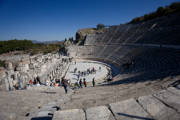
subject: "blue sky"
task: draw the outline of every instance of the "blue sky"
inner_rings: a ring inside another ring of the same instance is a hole
[[[75,34],[78,29],[90,27],[96,27],[97,23],[102,23],[106,25],[116,25],[130,21],[132,18],[144,15],[146,13],[154,11],[157,7],[169,5],[171,3],[180,0],[0,0],[0,40],[19,39],[26,39],[43,41],[56,40],[63,40],[68,37],[75,36]]]

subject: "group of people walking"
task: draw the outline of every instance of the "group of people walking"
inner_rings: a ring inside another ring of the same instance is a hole
[[[71,87],[70,81],[66,79],[64,78],[66,77],[62,77],[61,82],[61,84],[64,88],[66,95],[68,91],[68,87]],[[82,79],[84,80],[81,79],[74,84],[74,87],[82,88],[84,87],[82,86],[87,87],[87,83],[85,78]],[[95,77],[94,79],[93,77],[92,82],[93,87],[95,87]]]
[[[34,78],[34,80],[31,79],[29,82],[29,85],[37,85],[38,86],[42,84],[40,80],[40,77],[38,76]]]
[[[78,88],[82,88],[84,87],[82,86],[87,87],[87,83],[85,77],[82,82],[82,79],[81,79],[75,83],[75,88],[77,85]]]
[[[74,68],[74,71],[72,72],[77,73],[75,72],[79,73],[77,74],[78,80],[81,75],[83,77],[88,75],[91,74],[96,73],[96,70],[93,66],[92,69],[88,68],[87,70],[83,71],[77,71],[77,68]],[[101,69],[100,67],[99,69]]]

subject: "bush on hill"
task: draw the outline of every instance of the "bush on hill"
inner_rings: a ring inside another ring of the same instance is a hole
[[[180,2],[174,2],[176,3],[172,3],[171,5],[165,7],[161,7],[160,5],[159,9],[158,7],[156,11],[148,14],[143,15],[145,16],[137,17],[135,18],[130,21],[129,23],[135,23],[149,20],[159,17],[163,16],[177,12],[180,12]]]
[[[105,28],[105,25],[103,24],[97,24],[97,30],[100,30]]]
[[[0,67],[5,67],[5,61],[1,61],[0,59]]]

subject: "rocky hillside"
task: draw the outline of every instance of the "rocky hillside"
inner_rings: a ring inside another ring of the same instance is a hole
[[[76,43],[79,45],[83,45],[85,40],[87,36],[87,35],[96,34],[103,33],[107,30],[105,28],[103,29],[98,30],[95,28],[83,28],[85,29],[81,29],[76,32]]]

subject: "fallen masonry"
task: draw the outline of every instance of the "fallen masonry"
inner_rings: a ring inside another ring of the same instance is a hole
[[[62,62],[63,59],[70,59],[65,57],[64,57],[57,53],[58,54],[54,54],[48,53],[50,54],[43,55],[41,54],[33,56],[25,55],[24,56],[22,55],[18,57],[18,55],[11,56],[4,58],[6,61],[7,62],[5,70],[0,73],[4,74],[0,77],[1,81],[5,81],[4,85],[3,89],[10,90],[20,89],[24,89],[28,87],[27,85],[31,83],[28,83],[32,80],[33,81],[39,77],[41,83],[45,85],[47,84],[45,83],[50,83],[55,82],[56,79],[60,79],[66,70],[68,66],[68,62]]]

